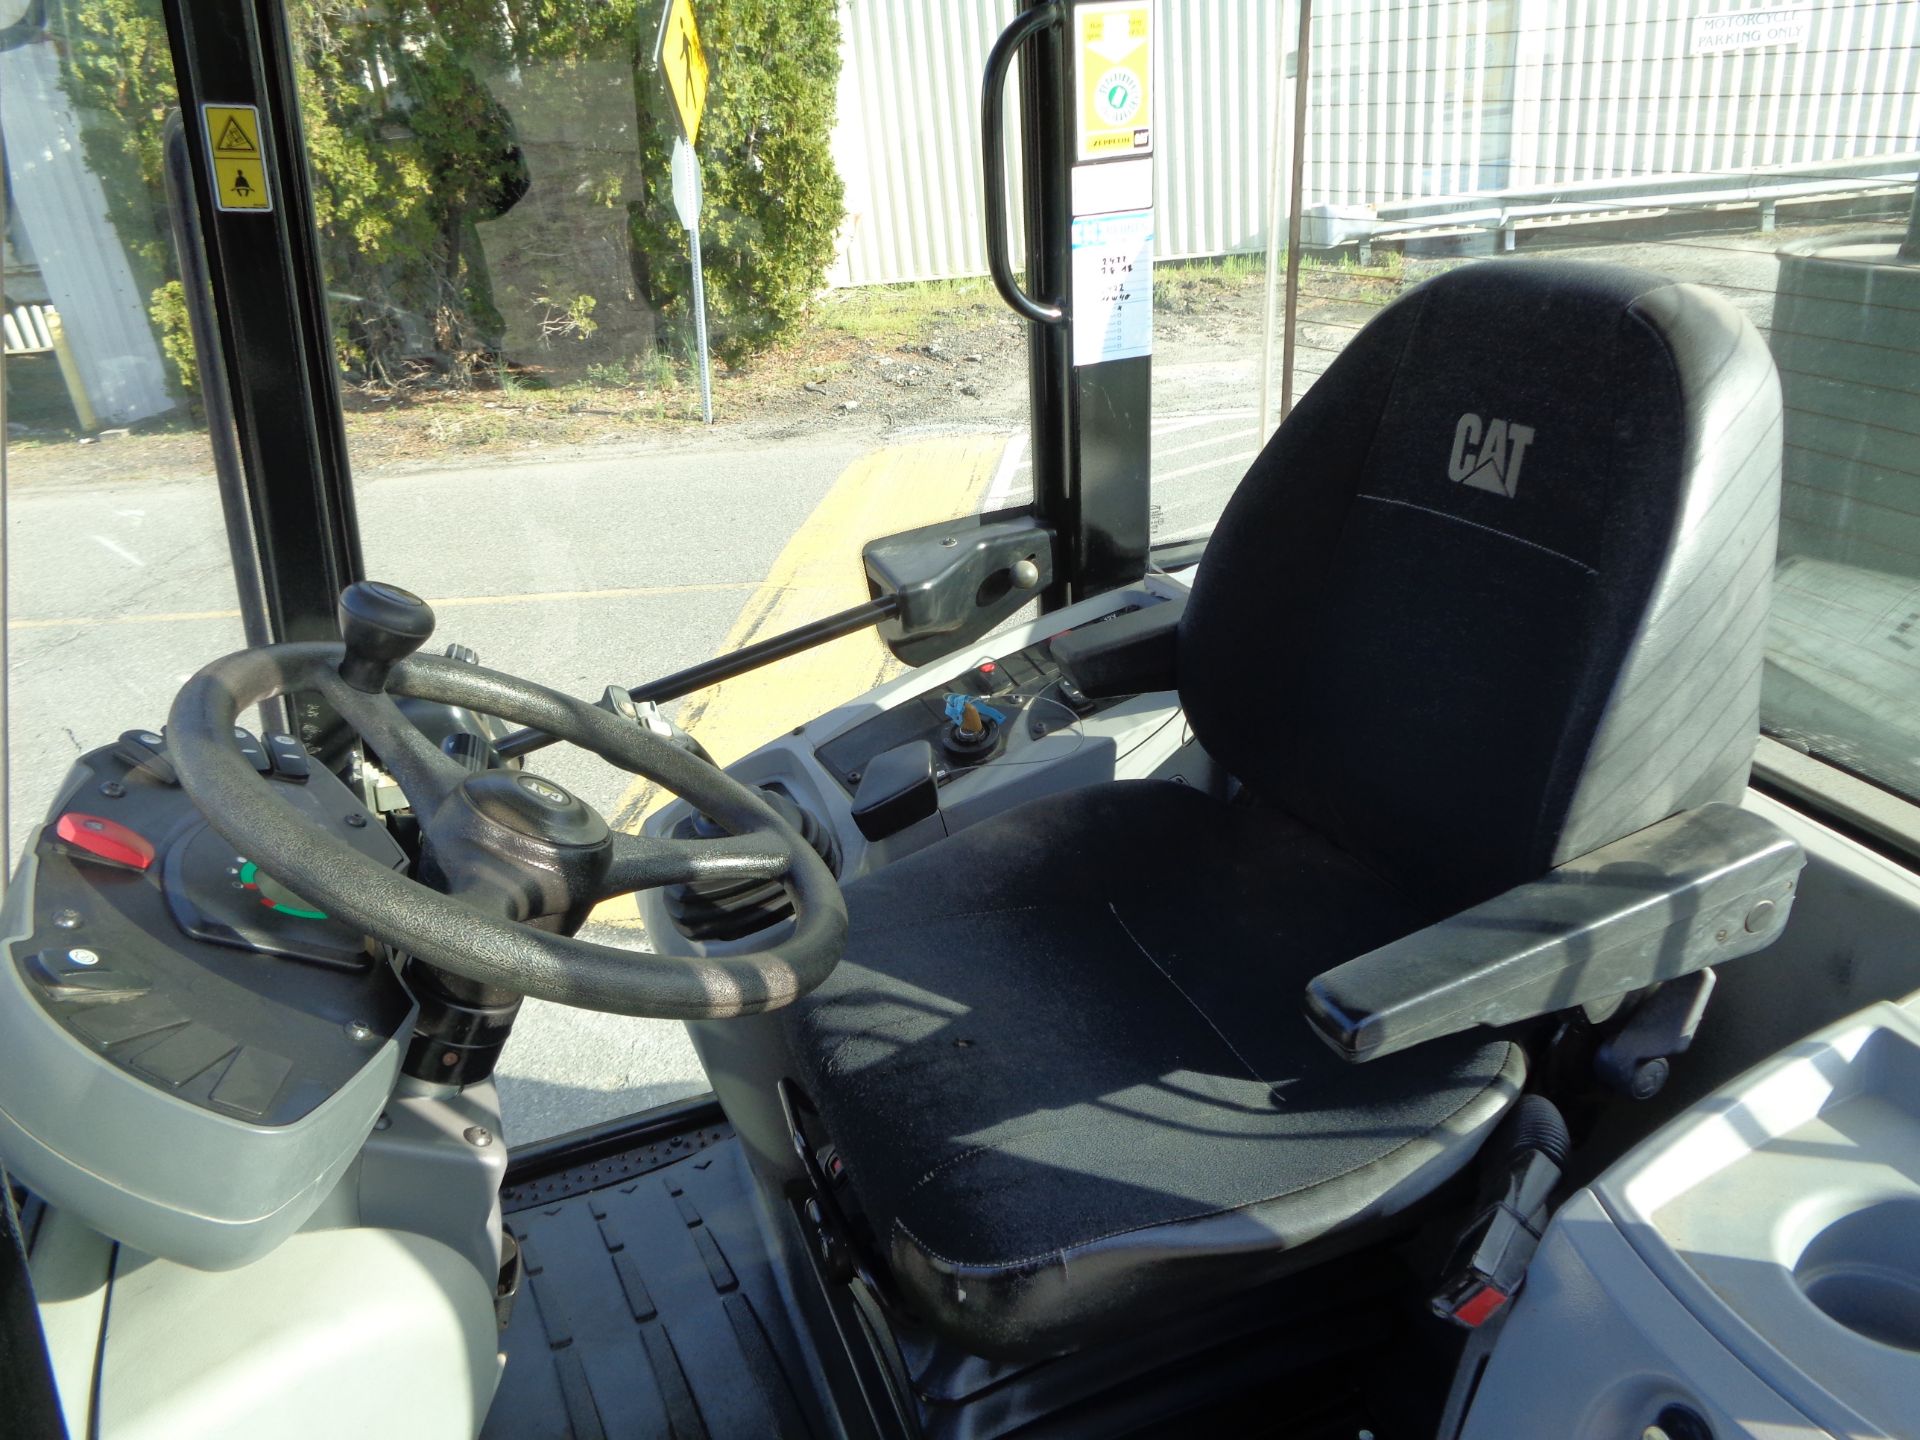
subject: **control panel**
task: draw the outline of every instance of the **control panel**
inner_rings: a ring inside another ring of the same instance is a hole
[[[1074,687],[1051,654],[1049,637],[1007,654],[971,661],[964,670],[818,745],[815,752],[821,765],[849,795],[857,793],[868,764],[878,755],[918,740],[928,741],[936,758],[935,781],[943,787],[973,767],[992,761],[1034,761],[1059,755],[1067,742],[1078,738],[1080,719],[1119,704],[1116,699],[1091,700]],[[1139,601],[1100,616],[1102,620],[1141,609]],[[1031,748],[1052,740],[1042,753]]]
[[[333,1094],[364,1065],[368,1047],[349,1027],[391,1038],[408,1018],[411,1003],[389,968],[368,951],[366,939],[289,891],[226,843],[179,789],[160,732],[135,731],[79,762],[85,777],[70,787],[38,839],[32,929],[12,945],[13,959],[34,998],[58,1024],[116,1068],[195,1105],[271,1125],[297,1120]],[[290,736],[257,737],[238,730],[235,744],[293,807],[369,856],[397,869],[405,858],[384,827],[370,823],[353,794]]]
[[[1052,649],[1058,638],[1185,598],[1188,588],[1179,577],[1155,573],[1135,586],[1104,594],[1015,626],[962,651],[919,666],[768,743],[727,768],[734,778],[760,789],[828,863],[843,885],[971,825],[1047,794],[1118,779],[1159,778],[1223,793],[1227,778],[1194,740],[1173,692],[1093,697],[1079,691]],[[715,885],[642,891],[635,902],[649,937],[665,953],[705,956],[767,942],[767,932],[791,913],[778,886]],[[647,818],[644,833],[664,836],[701,834],[699,816],[677,800]]]
[[[322,1195],[318,1182],[350,1161],[386,1101],[415,1006],[384,953],[229,846],[181,789],[161,730],[133,730],[75,763],[6,900],[6,957],[0,961],[0,1156],[31,1187],[134,1247],[214,1269],[240,1262],[293,1227]],[[288,736],[235,731],[235,746],[291,809],[384,866],[403,867],[406,856],[351,790]]]

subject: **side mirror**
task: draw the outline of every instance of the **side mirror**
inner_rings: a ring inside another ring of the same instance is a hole
[[[879,626],[879,635],[897,659],[914,666],[954,651],[981,637],[1038,595],[1053,581],[1055,536],[1024,509],[965,517],[877,539],[864,546],[863,561],[872,597],[897,596],[899,611]]]

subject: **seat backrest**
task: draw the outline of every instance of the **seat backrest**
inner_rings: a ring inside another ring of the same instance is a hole
[[[1283,808],[1367,862],[1437,914],[1470,905],[1682,809],[1743,792],[1757,730],[1762,647],[1778,512],[1782,417],[1778,379],[1766,345],[1745,318],[1712,292],[1633,269],[1527,259],[1466,265],[1420,285],[1372,319],[1303,398],[1243,479],[1210,539],[1180,631],[1178,683],[1199,740],[1262,801]]]

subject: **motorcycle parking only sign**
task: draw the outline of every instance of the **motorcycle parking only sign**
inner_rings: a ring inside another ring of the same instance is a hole
[[[1118,0],[1114,3],[1082,4],[1074,9],[1079,99],[1078,158],[1083,161],[1148,154],[1152,147],[1151,90],[1151,0]]]

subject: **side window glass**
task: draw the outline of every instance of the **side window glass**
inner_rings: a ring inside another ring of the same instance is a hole
[[[1768,340],[1781,374],[1785,406],[1784,497],[1762,709],[1765,729],[1791,744],[1920,800],[1920,326],[1920,220],[1913,219],[1920,143],[1920,18],[1911,8],[1848,0],[1755,10],[1731,5],[1377,5],[1342,0],[1313,8],[1292,374],[1269,385],[1303,394],[1371,314],[1413,285],[1449,267],[1492,256],[1514,264],[1547,255],[1634,265],[1711,288],[1746,315]],[[1155,503],[1171,511],[1189,457],[1174,437],[1155,453]],[[1285,80],[1281,146],[1298,81]]]
[[[108,736],[163,723],[174,691],[204,661],[242,645],[242,633],[164,203],[160,133],[175,92],[159,4],[72,3],[13,7],[0,58],[0,141],[4,141],[4,320],[8,499],[9,751],[11,854],[24,848],[73,759]]]

